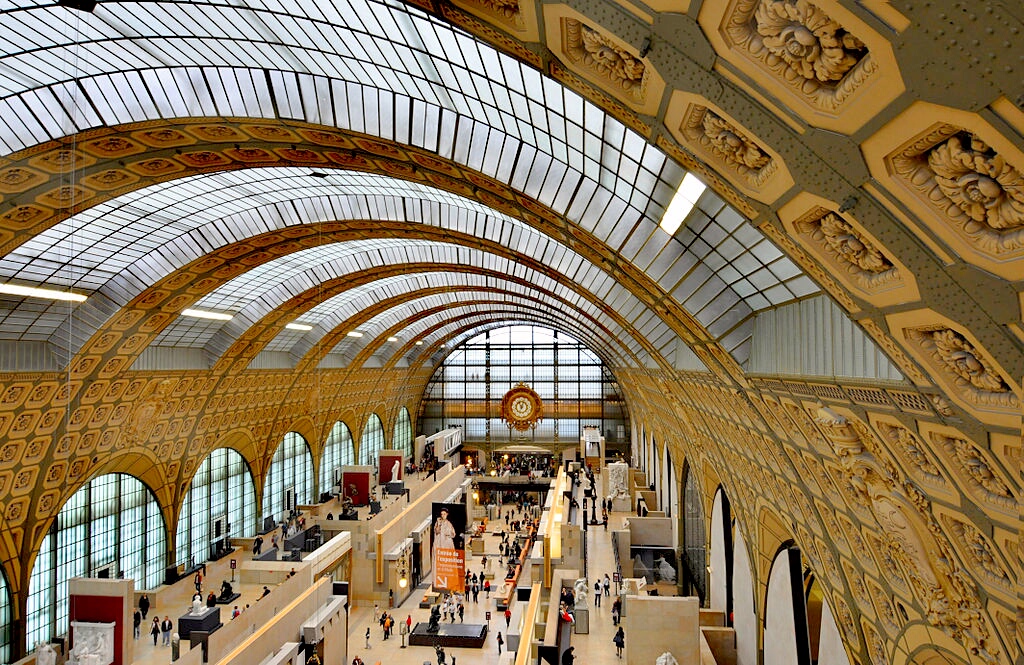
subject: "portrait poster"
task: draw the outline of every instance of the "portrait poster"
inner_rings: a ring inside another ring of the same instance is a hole
[[[431,529],[432,585],[435,591],[464,592],[465,560],[465,550],[464,533],[466,529],[467,517],[465,504],[433,503]]]

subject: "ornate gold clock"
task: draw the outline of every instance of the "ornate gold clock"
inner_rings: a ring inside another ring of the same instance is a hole
[[[524,383],[520,382],[504,395],[501,402],[500,413],[501,417],[512,430],[525,431],[534,427],[543,416],[543,405],[540,396]]]

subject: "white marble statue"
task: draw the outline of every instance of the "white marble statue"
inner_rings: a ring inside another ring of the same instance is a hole
[[[400,479],[400,472],[401,464],[399,460],[396,460],[393,465],[391,471],[391,482],[398,482]]]
[[[575,602],[575,607],[583,607],[587,605],[589,590],[589,583],[584,579],[579,577],[574,584]]]
[[[679,665],[677,659],[669,652],[665,652],[656,659],[656,665]]]
[[[74,647],[71,652],[70,662],[80,665],[110,665],[114,658],[113,643],[114,623],[102,623],[72,622]]]
[[[676,572],[663,556],[659,556],[654,562],[656,575],[663,581],[674,583],[676,580]]]
[[[202,602],[198,599],[194,599],[192,603],[192,607],[191,612],[192,615],[198,615],[202,614],[203,610],[203,606]]]
[[[613,499],[620,498],[629,498],[627,478],[629,468],[627,464],[623,462],[614,462],[607,465],[608,473],[608,496]]]
[[[55,665],[57,655],[53,648],[48,644],[40,643],[37,648],[35,653],[36,661],[36,665]]]

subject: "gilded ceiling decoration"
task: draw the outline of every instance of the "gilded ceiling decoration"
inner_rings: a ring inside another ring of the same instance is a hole
[[[643,104],[646,98],[648,78],[645,64],[626,49],[620,46],[612,39],[580,21],[570,18],[562,18],[562,27],[565,53],[573,63],[597,77],[611,83],[623,96],[637,104]]]
[[[864,42],[826,14],[817,4],[801,0],[739,0],[732,4],[724,33],[731,46],[783,81],[811,106],[836,114],[848,99],[867,83],[879,71]]]

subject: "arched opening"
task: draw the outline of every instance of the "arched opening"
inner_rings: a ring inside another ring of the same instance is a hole
[[[815,665],[850,665],[849,657],[843,643],[843,639],[822,585],[814,574],[808,568],[805,572],[805,595],[808,636],[811,662]]]
[[[699,597],[703,607],[707,593],[707,562],[705,520],[700,491],[699,482],[688,463],[684,469],[684,481],[682,515],[683,523],[683,556],[685,563],[682,581],[682,595],[695,595]]]
[[[710,609],[724,612],[728,625],[732,625],[732,576],[733,534],[730,502],[724,490],[719,486],[712,503],[709,558],[710,562],[709,583]]]
[[[800,549],[791,544],[783,546],[774,559],[770,570],[765,600],[764,665],[812,665],[808,629],[807,612]]]
[[[630,442],[629,418],[619,384],[600,355],[574,337],[555,329],[529,325],[508,325],[466,334],[466,341],[453,343],[453,349],[434,373],[425,391],[418,428],[428,435],[453,427],[462,428],[464,446],[483,450],[489,458],[511,446],[541,446],[555,450],[577,445],[584,426],[597,427],[605,438],[605,454],[609,457],[628,454]],[[541,399],[544,413],[534,428],[522,432],[509,428],[500,416],[501,399],[520,381],[534,390]]]
[[[6,577],[2,571],[0,571],[0,663],[6,663],[10,662],[11,646],[11,624],[12,618],[10,597]]]
[[[732,584],[731,599],[732,603],[733,625],[736,632],[737,656],[737,665],[757,665],[758,637],[758,625],[756,611],[752,567],[747,548],[740,524],[733,520]]]
[[[267,475],[263,491],[263,514],[264,528],[268,525],[267,519],[280,522],[300,504],[312,504],[314,483],[312,457],[308,444],[302,436],[295,432],[287,432],[274,454]]]
[[[365,465],[371,465],[376,467],[378,463],[378,453],[385,448],[385,440],[382,422],[378,415],[373,412],[369,417],[367,422],[363,430],[360,442],[359,453],[360,464]]]
[[[98,476],[82,487],[64,504],[43,540],[30,577],[26,617],[26,645],[33,645],[68,632],[68,580],[74,577],[134,578],[136,589],[154,589],[163,583],[167,556],[166,529],[158,503],[149,488],[133,476],[118,473]]]
[[[203,461],[192,480],[183,502],[177,523],[175,563],[190,568],[224,551],[228,539],[232,537],[250,537],[255,535],[257,523],[255,487],[249,466],[241,454],[230,448],[219,448],[212,451]]]
[[[392,445],[392,449],[398,450],[402,451],[404,455],[411,459],[413,455],[413,437],[411,421],[408,410],[404,406],[400,408],[394,427]]]
[[[341,467],[355,464],[355,458],[354,443],[348,426],[343,421],[336,421],[332,427],[324,447],[320,463],[319,476],[319,489],[321,493],[331,492],[333,487],[341,484]]]

